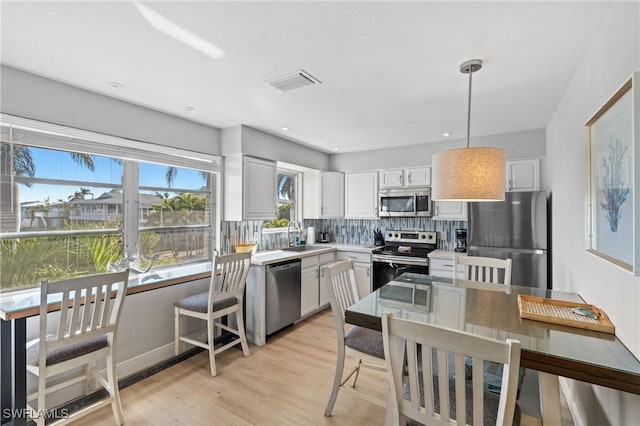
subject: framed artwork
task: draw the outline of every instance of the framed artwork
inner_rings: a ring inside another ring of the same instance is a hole
[[[640,151],[635,145],[640,142],[640,86],[640,72],[636,72],[593,116],[585,125],[586,147],[586,245],[588,251],[640,276],[640,240],[638,236],[640,219],[639,203],[640,173],[636,171],[636,165]]]

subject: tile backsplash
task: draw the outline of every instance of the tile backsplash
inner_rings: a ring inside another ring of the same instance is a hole
[[[384,233],[389,230],[409,230],[432,231],[438,232],[438,249],[453,250],[455,246],[455,229],[467,229],[467,221],[438,221],[427,218],[417,218],[386,218],[377,220],[359,219],[324,219],[304,220],[301,225],[305,229],[310,226],[315,227],[316,232],[329,232],[331,242],[339,244],[373,245],[373,230],[379,228]],[[221,226],[221,250],[223,254],[233,252],[233,245],[239,243],[258,242],[258,250],[272,250],[287,246],[287,236],[286,232],[268,233],[262,233],[262,221],[222,221]]]

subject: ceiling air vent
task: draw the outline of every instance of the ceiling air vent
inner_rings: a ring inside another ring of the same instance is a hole
[[[297,71],[268,80],[267,83],[279,90],[285,92],[300,88],[307,86],[321,83],[320,81],[302,69]]]

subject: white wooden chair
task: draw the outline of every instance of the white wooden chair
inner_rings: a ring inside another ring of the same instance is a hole
[[[384,371],[384,353],[381,333],[376,331],[356,326],[352,327],[345,332],[345,309],[359,300],[352,260],[346,260],[330,264],[325,271],[328,275],[327,290],[336,328],[337,348],[337,358],[333,384],[328,403],[325,410],[325,416],[331,416],[340,389],[355,373],[352,388],[355,388],[361,366]],[[346,353],[358,359],[355,367],[343,380],[345,357]],[[386,402],[377,399],[365,393],[357,393],[365,399],[383,406]]]
[[[245,329],[243,317],[243,299],[247,276],[250,265],[251,252],[215,256],[209,291],[191,296],[174,303],[175,323],[175,354],[177,355],[183,351],[183,342],[204,348],[209,351],[210,365],[212,377],[217,375],[215,356],[223,351],[240,343],[245,357],[250,355],[245,333]],[[207,342],[201,341],[182,335],[181,319],[182,315],[207,321]],[[238,337],[219,347],[214,346],[216,327],[234,334]],[[218,321],[216,321],[235,312],[237,329]]]
[[[512,425],[516,408],[516,398],[521,347],[519,341],[510,339],[503,341],[477,336],[461,331],[443,328],[423,323],[393,317],[389,312],[382,315],[382,324],[387,371],[390,387],[390,394],[387,417],[394,425],[403,424],[410,418],[425,425],[474,424]],[[484,361],[499,363],[503,365],[501,392],[499,396],[485,390],[484,382]],[[465,363],[467,357],[472,359],[471,385],[467,383],[468,374]]]
[[[499,283],[507,285],[511,285],[511,277],[512,259],[500,259],[487,257],[473,256],[464,256],[454,255],[453,269],[457,274],[458,269],[458,265],[464,265],[464,279],[492,283]]]
[[[39,338],[27,344],[27,371],[38,376],[38,388],[37,395],[31,395],[29,400],[37,399],[37,406],[28,405],[35,415],[34,419],[39,426],[44,425],[47,417],[58,417],[55,412],[46,414],[46,395],[79,382],[86,380],[85,390],[87,394],[95,390],[95,379],[109,392],[109,397],[53,422],[46,424],[62,424],[78,418],[106,405],[111,404],[116,425],[124,424],[117,379],[115,354],[118,326],[127,288],[129,270],[125,271],[73,278],[51,282],[43,281],[41,287]],[[61,308],[54,334],[47,335],[49,323],[55,316],[47,314],[48,300],[61,300]],[[47,379],[85,365],[85,375],[65,380],[60,383],[47,387]],[[107,379],[96,371],[96,360],[106,358]],[[111,298],[115,291],[115,300]]]

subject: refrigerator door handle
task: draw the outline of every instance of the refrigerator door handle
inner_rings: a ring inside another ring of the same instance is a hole
[[[545,254],[547,250],[541,249],[521,249],[502,247],[478,246],[468,246],[468,251],[494,250],[497,251],[505,251],[517,253],[530,254],[536,254],[540,255]]]

